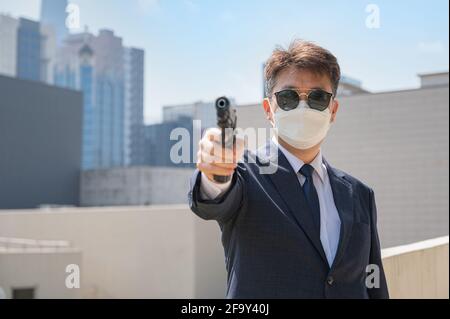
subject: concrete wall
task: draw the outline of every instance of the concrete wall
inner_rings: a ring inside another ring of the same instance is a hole
[[[116,168],[85,171],[81,172],[81,189],[80,202],[81,206],[111,206],[144,205],[178,204],[187,202],[187,195],[189,187],[189,181],[194,169],[153,167],[130,167],[128,168]]]
[[[448,72],[444,72],[442,73],[437,73],[423,74],[419,75],[420,77],[421,83],[421,87],[425,88],[426,87],[441,86],[445,85],[448,86],[449,84],[449,74]]]
[[[449,87],[442,86],[422,89],[371,94],[365,94],[339,98],[340,106],[336,122],[332,127],[323,146],[323,152],[330,164],[347,172],[361,180],[374,189],[377,202],[381,241],[384,248],[446,235],[449,231]],[[238,126],[244,128],[252,127],[265,128],[269,127],[261,105],[249,105],[238,107]],[[263,135],[259,136],[259,145],[263,144],[267,137]]]
[[[70,274],[65,271],[67,266],[72,264],[81,265],[82,260],[81,256],[81,252],[75,249],[14,249],[4,250],[0,249],[0,286],[6,294],[6,298],[12,298],[12,290],[18,288],[35,288],[35,298],[40,299],[58,298],[65,299],[71,299],[81,297],[79,289],[68,289],[65,284],[66,277]]]
[[[99,208],[69,208],[49,210],[34,210],[17,212],[7,211],[0,211],[0,237],[15,237],[54,240],[65,239],[81,250],[84,256],[81,265],[82,279],[81,296],[85,298],[223,298],[225,294],[226,275],[224,265],[224,256],[220,241],[220,232],[216,223],[199,220],[185,205],[173,206]]]
[[[449,237],[448,236],[411,244],[383,250],[383,262],[390,290],[391,298],[412,299],[436,298],[445,299],[449,299]]]
[[[82,96],[79,92],[54,87],[35,82],[0,76],[0,148],[1,152],[0,161],[0,209],[34,208],[42,204],[73,205],[79,205],[79,174],[81,163]]]

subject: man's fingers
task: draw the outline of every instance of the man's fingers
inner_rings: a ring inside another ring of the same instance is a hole
[[[208,176],[218,175],[221,176],[232,176],[237,166],[237,163],[241,158],[244,152],[244,139],[237,136],[236,137],[235,145],[231,148],[224,148],[221,142],[222,132],[219,128],[211,128],[206,131],[204,136],[199,143],[199,150],[197,154],[197,168]]]
[[[206,140],[213,141],[220,141],[221,134],[221,130],[217,128],[210,128],[205,131],[205,135],[204,135]]]
[[[197,159],[198,158],[200,162],[206,162],[204,163],[214,164],[219,166],[225,168],[235,169],[237,167],[237,163],[235,159],[234,161],[230,160],[229,162],[224,161],[222,157],[210,154],[206,152],[203,152],[199,151],[197,155]]]
[[[218,175],[223,176],[228,176],[233,175],[234,171],[234,169],[230,169],[224,168],[214,164],[213,164],[201,162],[197,163],[197,168],[201,171],[206,174]]]
[[[234,150],[230,148],[222,148],[220,144],[218,143],[207,140],[202,140],[200,143],[199,147],[201,152],[206,154],[210,154],[218,159],[214,161],[216,162],[225,163],[231,163],[236,162],[236,159],[240,159],[239,158]]]

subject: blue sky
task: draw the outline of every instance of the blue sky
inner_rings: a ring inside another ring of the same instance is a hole
[[[416,73],[447,71],[449,62],[449,21],[447,0],[344,0],[317,0],[313,1],[291,0],[229,0],[223,1],[201,0],[70,0],[80,6],[81,25],[87,25],[91,31],[96,32],[101,28],[113,29],[117,35],[123,37],[125,45],[146,49],[146,104],[145,115],[147,122],[159,121],[161,106],[210,99],[225,94],[235,97],[238,103],[256,103],[262,99],[262,65],[276,45],[286,45],[294,38],[312,40],[329,49],[338,57],[344,74],[362,81],[365,88],[374,91],[382,91],[418,87]],[[0,12],[37,19],[39,15],[40,0],[0,0]],[[376,4],[380,10],[380,29],[370,29],[366,27],[366,6],[371,3]]]

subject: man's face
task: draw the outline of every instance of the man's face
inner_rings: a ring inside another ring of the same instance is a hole
[[[297,89],[299,92],[307,94],[311,89],[321,89],[328,92],[333,92],[331,82],[327,76],[323,75],[319,75],[307,70],[299,69],[291,67],[280,72],[277,77],[275,86],[271,96],[265,99],[263,103],[264,109],[268,120],[274,125],[273,114],[276,110],[278,108],[275,97],[273,94],[285,89]],[[339,106],[338,101],[333,98],[330,103],[329,107],[331,114],[331,122],[335,121],[337,111]]]

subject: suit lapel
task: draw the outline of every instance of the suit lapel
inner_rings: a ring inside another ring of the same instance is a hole
[[[320,240],[320,235],[315,229],[312,214],[302,190],[301,186],[296,173],[293,171],[292,167],[286,158],[276,145],[271,141],[265,151],[270,153],[269,160],[276,168],[275,172],[268,175],[279,194],[289,209],[297,224],[305,233],[326,263],[328,264],[327,259]],[[259,154],[258,159],[265,158]]]
[[[337,252],[333,263],[332,268],[339,263],[343,256],[351,234],[354,220],[353,201],[353,190],[350,182],[344,179],[344,174],[330,166],[328,162],[324,159],[323,160],[326,166],[333,194],[334,201],[340,217],[341,222],[340,237]]]

